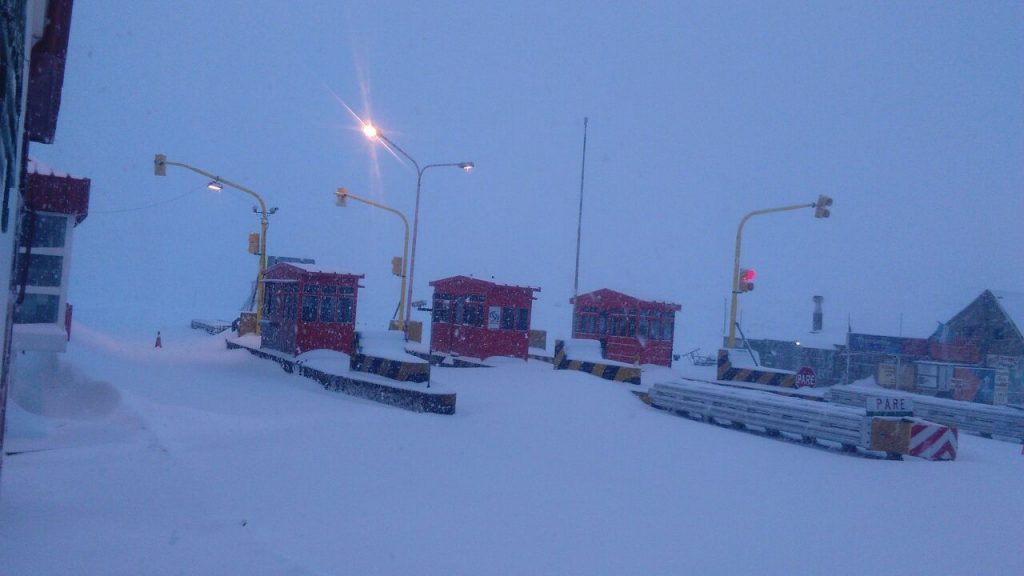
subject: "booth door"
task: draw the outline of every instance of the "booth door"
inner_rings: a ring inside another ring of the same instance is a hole
[[[282,343],[282,350],[296,351],[296,341],[298,309],[297,311],[298,300],[297,296],[298,292],[298,284],[288,284],[283,287],[282,294],[282,309],[284,318],[277,335],[278,341]]]

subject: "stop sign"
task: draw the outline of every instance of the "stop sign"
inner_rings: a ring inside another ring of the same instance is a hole
[[[799,369],[795,377],[795,387],[815,387],[816,383],[816,376],[812,367],[804,366]]]

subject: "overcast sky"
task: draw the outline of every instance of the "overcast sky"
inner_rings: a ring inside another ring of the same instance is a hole
[[[390,258],[401,253],[402,224],[394,215],[359,204],[336,208],[332,195],[339,185],[412,214],[416,175],[412,165],[365,140],[352,113],[373,121],[421,164],[474,161],[477,170],[429,169],[424,175],[415,297],[428,298],[427,281],[458,273],[540,287],[533,326],[566,335],[572,289],[584,117],[589,117],[580,291],[605,287],[681,304],[676,351],[716,346],[723,329],[737,224],[751,210],[812,202],[822,193],[835,198],[832,219],[815,219],[811,209],[754,217],[744,229],[743,263],[757,270],[756,289],[740,298],[747,336],[793,338],[810,329],[813,295],[824,295],[826,327],[895,335],[926,336],[986,288],[1024,291],[1024,199],[1024,5],[1018,2],[654,2],[607,8],[591,2],[432,2],[104,1],[76,2],[56,143],[32,146],[33,156],[60,170],[92,179],[91,213],[76,233],[70,298],[84,322],[99,316],[156,328],[201,316],[233,317],[257,271],[257,258],[246,252],[247,234],[259,228],[250,198],[237,191],[209,192],[201,176],[173,167],[163,179],[152,175],[156,151],[256,189],[280,212],[270,218],[269,254],[311,257],[339,269],[366,274],[358,316],[366,326],[383,326],[398,302],[398,279],[390,275]]]

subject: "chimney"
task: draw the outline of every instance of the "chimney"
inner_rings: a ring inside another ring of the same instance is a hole
[[[818,333],[822,331],[823,323],[823,314],[822,307],[823,297],[819,295],[812,297],[815,305],[812,322],[812,333]]]

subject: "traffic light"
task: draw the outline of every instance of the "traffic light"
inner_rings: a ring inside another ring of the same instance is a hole
[[[736,289],[737,293],[742,293],[754,290],[754,285],[753,280],[755,276],[755,270],[743,268],[740,272]]]
[[[347,205],[347,201],[348,191],[346,187],[341,187],[337,189],[336,194],[337,205],[343,207]]]
[[[815,204],[815,218],[828,218],[830,215],[830,211],[828,208],[832,205],[833,201],[830,197],[823,195],[819,195],[817,202]]]
[[[156,154],[154,160],[154,172],[156,176],[166,176],[166,155],[162,154]]]
[[[248,249],[249,253],[254,254],[260,254],[260,239],[258,233],[250,233],[248,239]]]
[[[402,271],[403,267],[402,257],[393,257],[392,262],[392,271],[393,275],[401,277],[403,275]]]

